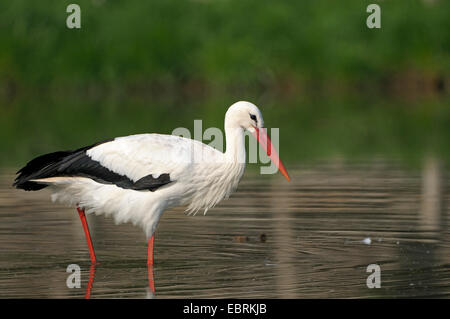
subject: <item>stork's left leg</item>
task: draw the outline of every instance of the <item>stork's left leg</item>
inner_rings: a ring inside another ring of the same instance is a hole
[[[90,254],[91,263],[95,265],[97,262],[93,246],[89,230],[85,214],[84,209],[77,207],[77,210],[79,214],[85,234],[88,245],[89,250]]]

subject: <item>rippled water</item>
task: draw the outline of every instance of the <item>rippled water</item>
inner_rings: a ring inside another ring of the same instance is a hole
[[[87,292],[92,298],[309,298],[422,297],[450,297],[450,283],[449,180],[446,171],[433,160],[429,160],[420,171],[409,170],[382,162],[347,165],[336,163],[291,169],[292,182],[288,183],[280,175],[270,176],[247,172],[235,194],[206,215],[188,216],[180,209],[165,212],[156,233],[154,274],[155,296],[150,292],[146,264],[147,246],[142,230],[131,225],[115,225],[113,221],[100,216],[88,216],[97,256],[101,264],[90,270],[89,254],[80,222],[76,210],[50,203],[48,191],[26,192],[10,188],[14,174],[5,171],[0,177],[0,298],[84,298]],[[67,289],[66,280],[69,275],[65,270],[70,263],[81,266],[81,288]],[[381,271],[381,288],[369,289],[366,284],[368,264],[379,264]]]

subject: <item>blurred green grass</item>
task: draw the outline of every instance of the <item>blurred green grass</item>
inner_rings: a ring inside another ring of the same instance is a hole
[[[252,0],[248,1],[227,0],[213,1],[176,0],[128,1],[77,0],[82,9],[82,29],[69,29],[64,25],[68,14],[64,11],[71,1],[47,0],[33,2],[22,0],[6,0],[0,2],[0,79],[9,79],[21,86],[56,87],[88,84],[113,86],[146,82],[169,83],[195,79],[219,85],[254,85],[258,83],[273,83],[283,79],[305,81],[326,79],[347,80],[376,80],[392,73],[410,69],[431,73],[448,74],[450,70],[450,5],[449,1],[439,1],[432,6],[421,0],[380,1],[382,12],[382,29],[367,29],[365,22],[368,15],[365,8],[373,1],[348,0],[344,2],[319,0],[311,1],[288,0],[284,1]]]
[[[19,166],[30,157],[59,149],[71,149],[109,137],[146,132],[169,133],[178,126],[193,128],[193,119],[204,119],[204,127],[222,127],[226,107],[238,100],[250,100],[261,107],[268,127],[280,127],[282,157],[287,163],[339,157],[354,160],[379,156],[416,162],[429,153],[435,153],[450,162],[450,116],[448,91],[450,68],[450,1],[399,0],[378,2],[382,10],[382,29],[370,30],[365,26],[367,5],[373,1],[351,0],[341,1],[193,0],[112,1],[96,0],[76,0],[82,11],[82,28],[76,31],[66,28],[66,6],[74,1],[45,0],[41,1],[5,0],[0,3],[0,165]]]

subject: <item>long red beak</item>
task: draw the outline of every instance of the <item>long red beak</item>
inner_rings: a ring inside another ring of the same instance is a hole
[[[276,150],[268,136],[265,130],[261,130],[256,127],[252,127],[255,129],[252,133],[264,149],[271,160],[277,167],[278,169],[289,182],[290,178],[285,168],[278,155]]]

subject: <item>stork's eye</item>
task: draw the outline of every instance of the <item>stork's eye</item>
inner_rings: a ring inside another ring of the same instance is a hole
[[[256,122],[257,122],[257,119],[255,115],[254,114],[250,114],[250,118]]]

